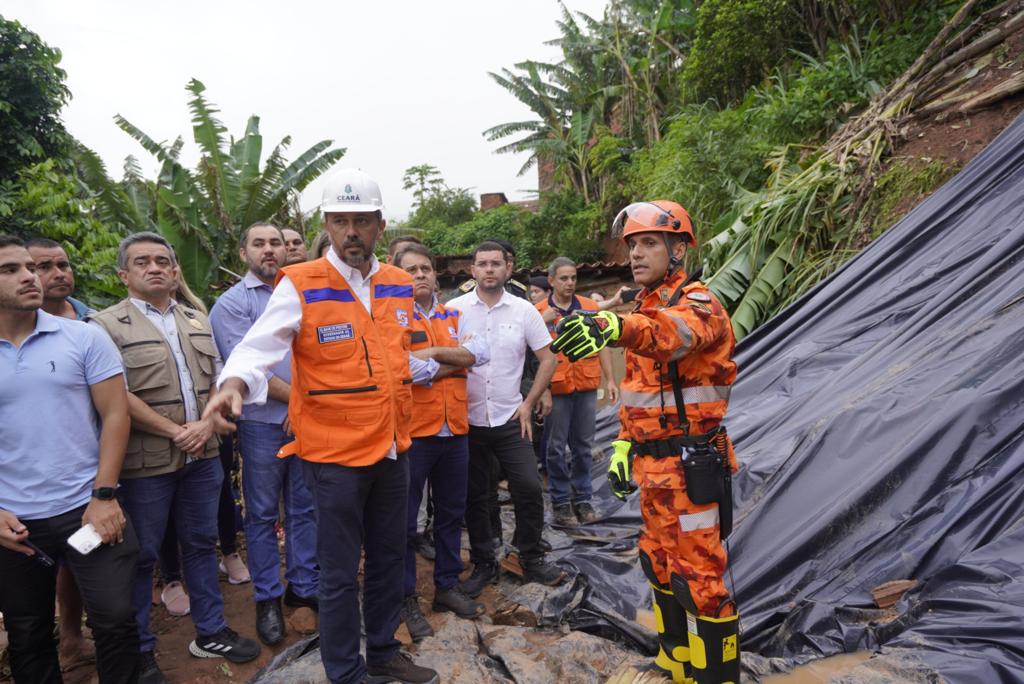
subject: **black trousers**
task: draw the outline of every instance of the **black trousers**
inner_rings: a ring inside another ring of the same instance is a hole
[[[129,519],[122,544],[100,546],[85,557],[64,543],[80,526],[85,506],[51,518],[21,521],[29,530],[29,540],[57,562],[62,558],[71,569],[80,590],[96,644],[99,682],[136,682],[140,672],[138,633],[132,603],[132,598],[139,544]],[[62,679],[56,645],[54,638],[54,609],[57,567],[46,568],[34,558],[0,547],[0,607],[9,636],[11,668],[15,682],[38,684],[61,683]]]
[[[469,446],[470,456],[466,518],[471,548],[471,558],[475,563],[495,561],[495,551],[492,540],[501,531],[494,529],[490,512],[497,507],[497,476],[492,460],[496,459],[507,478],[516,517],[516,543],[522,560],[533,560],[544,556],[540,545],[544,513],[541,482],[538,474],[536,457],[531,443],[521,436],[521,428],[518,421],[514,419],[499,427],[469,426]]]
[[[317,551],[320,567],[319,598],[320,651],[326,673],[332,684],[354,684],[365,680],[367,662],[374,666],[386,663],[399,651],[400,642],[395,638],[404,591],[403,587],[409,477],[408,455],[401,452],[396,460],[384,459],[367,467],[351,467],[330,463],[302,462],[304,479],[312,493],[317,520]],[[362,615],[366,638],[366,661],[360,654],[360,617],[357,574],[361,547],[365,551]]]

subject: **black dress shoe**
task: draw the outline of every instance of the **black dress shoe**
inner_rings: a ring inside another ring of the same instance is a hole
[[[499,579],[499,571],[497,563],[493,561],[476,563],[470,577],[461,583],[461,588],[464,593],[471,598],[477,598],[488,584],[497,584]]]
[[[169,684],[164,674],[160,669],[155,659],[154,651],[145,651],[140,653],[140,658],[142,663],[140,675],[138,680],[139,684]]]
[[[537,582],[549,586],[554,586],[560,584],[568,577],[567,573],[556,566],[555,564],[547,562],[541,558],[536,559],[523,562],[523,567],[524,573],[523,578],[525,582]]]
[[[305,597],[300,596],[294,592],[290,584],[286,588],[284,596],[284,604],[290,607],[307,607],[317,612],[320,610],[317,596]]]
[[[405,623],[413,642],[418,642],[427,637],[434,636],[433,628],[422,613],[419,607],[417,596],[414,594],[405,598],[400,609],[400,618],[401,622]]]
[[[460,587],[457,585],[445,590],[436,589],[432,605],[432,609],[435,613],[449,611],[464,619],[473,619],[484,613],[484,606],[466,595]]]
[[[269,646],[280,642],[284,639],[285,629],[280,598],[274,598],[256,602],[256,630],[260,641]]]

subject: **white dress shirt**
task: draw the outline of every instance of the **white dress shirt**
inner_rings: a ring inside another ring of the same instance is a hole
[[[448,302],[446,306],[460,310],[460,335],[468,335],[485,340],[491,356],[487,363],[469,369],[467,385],[470,425],[481,427],[498,427],[508,422],[524,399],[519,391],[527,348],[537,351],[551,345],[551,337],[541,315],[532,304],[505,291],[499,301],[491,308],[480,299],[476,289]]]
[[[264,312],[256,321],[235,348],[226,363],[218,381],[219,388],[227,378],[235,377],[243,381],[249,390],[243,403],[252,404],[264,404],[267,398],[268,384],[266,373],[269,368],[282,360],[291,352],[293,339],[300,329],[302,314],[302,306],[297,290],[286,274],[277,284]],[[327,260],[340,274],[367,311],[371,313],[371,278],[379,269],[379,261],[372,255],[370,269],[365,279],[357,269],[343,262],[333,249],[329,249],[326,254]],[[396,444],[393,442],[387,458],[396,459]]]

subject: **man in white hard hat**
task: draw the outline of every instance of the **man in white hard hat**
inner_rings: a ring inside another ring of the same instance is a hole
[[[377,261],[373,248],[385,229],[379,186],[367,174],[351,168],[334,174],[324,187],[321,211],[333,246],[323,258],[284,267],[264,313],[235,348],[220,377],[220,390],[203,415],[215,416],[220,430],[234,429],[224,418],[243,414],[243,404],[263,404],[267,396],[266,370],[291,352],[293,369],[288,409],[295,440],[281,449],[282,455],[299,454],[317,514],[317,550],[320,567],[320,649],[327,676],[335,684],[369,681],[438,683],[435,671],[415,665],[394,637],[402,604],[407,490],[413,377],[432,370],[426,362],[410,362],[410,325],[414,307],[412,279],[405,271]],[[360,655],[360,623],[357,576],[361,547],[365,552],[363,610],[366,638],[366,659]]]

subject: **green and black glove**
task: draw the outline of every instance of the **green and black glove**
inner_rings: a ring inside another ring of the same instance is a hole
[[[608,477],[610,488],[614,496],[623,501],[638,488],[632,480],[631,467],[632,463],[631,442],[623,440],[616,440],[612,444],[614,450],[609,464]]]
[[[591,355],[618,340],[622,333],[622,321],[620,317],[609,311],[594,313],[577,313],[563,318],[556,328],[556,337],[551,347],[554,352],[562,352],[569,361],[574,362]]]

